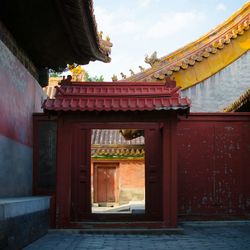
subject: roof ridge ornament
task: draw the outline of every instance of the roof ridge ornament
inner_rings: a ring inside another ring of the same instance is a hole
[[[122,72],[120,74],[124,80],[125,79],[127,78],[125,74]]]
[[[140,65],[141,66],[138,66],[141,72],[145,71],[145,68]]]
[[[147,55],[145,57],[145,63],[150,64],[151,68],[152,67],[159,63],[160,61],[161,60],[157,57],[157,53],[155,50],[150,57]]]
[[[113,74],[112,79],[113,83],[114,82],[118,81],[117,75]]]
[[[131,69],[129,69],[131,76],[135,75],[134,71]]]
[[[67,75],[67,76],[66,80],[64,75],[63,78],[61,81],[60,83],[59,81],[59,85],[64,85],[71,84],[72,76],[71,75]]]
[[[176,82],[174,78],[172,79],[167,75],[166,74],[165,81],[165,86],[169,88],[175,88],[176,86]]]

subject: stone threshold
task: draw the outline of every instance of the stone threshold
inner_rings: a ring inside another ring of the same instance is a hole
[[[157,235],[168,234],[166,235],[175,234],[184,234],[184,229],[180,227],[176,227],[178,228],[107,228],[77,229],[49,229],[49,233],[66,233],[73,234],[71,233],[80,234],[132,234]]]

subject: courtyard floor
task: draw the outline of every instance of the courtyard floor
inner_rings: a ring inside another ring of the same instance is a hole
[[[120,250],[166,250],[171,249],[175,250],[196,249],[201,250],[209,249],[214,250],[218,249],[223,250],[229,250],[233,249],[238,250],[250,250],[250,221],[238,221],[236,222],[186,222],[180,225],[184,229],[183,234],[172,234],[168,235],[164,234],[160,234],[156,235],[152,234],[100,234],[84,234],[65,231],[51,231],[43,237],[23,249],[28,250],[53,250],[51,249],[68,250],[72,249],[79,250],[83,250],[87,249],[92,250],[111,250],[115,249]]]

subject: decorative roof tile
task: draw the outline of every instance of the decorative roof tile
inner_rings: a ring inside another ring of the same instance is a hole
[[[250,102],[250,89],[249,89],[243,93],[238,99],[227,107],[222,111],[226,112],[234,112],[241,108],[242,106],[248,102]]]
[[[47,99],[43,105],[44,111],[114,111],[136,111],[169,110],[189,110],[190,104],[190,100],[187,98],[181,98],[179,95],[179,88],[175,86],[175,82],[167,79],[166,82],[146,83],[125,82],[121,83],[105,82],[101,83],[89,82],[77,82],[71,83],[64,80],[60,87],[56,87],[55,99]]]
[[[95,159],[139,159],[144,159],[145,154],[144,147],[142,146],[136,146],[134,147],[129,147],[131,148],[126,147],[112,148],[104,148],[92,147],[91,153],[91,157]]]

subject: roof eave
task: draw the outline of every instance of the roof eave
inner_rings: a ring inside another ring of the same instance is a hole
[[[110,62],[110,58],[108,52],[104,51],[100,43],[100,39],[98,35],[97,26],[93,10],[93,4],[92,0],[87,1],[79,0],[68,0],[66,4],[62,4],[62,0],[56,0],[57,6],[60,12],[61,17],[66,29],[69,39],[70,37],[71,48],[75,55],[75,60],[74,62],[82,65],[87,64],[91,61],[98,60],[104,62]],[[85,45],[86,41],[88,42],[88,46]],[[87,54],[89,57],[85,58]],[[112,46],[112,44],[109,45]]]

